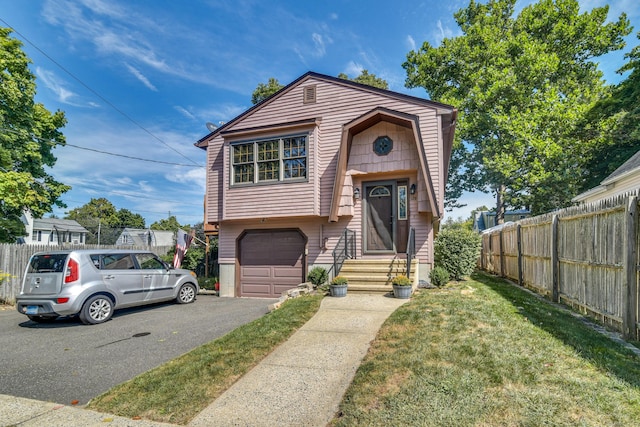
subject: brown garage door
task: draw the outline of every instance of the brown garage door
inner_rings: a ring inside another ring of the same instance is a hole
[[[304,265],[305,237],[297,230],[277,230],[263,231],[247,231],[239,240],[240,266],[240,296],[251,297],[279,297],[281,293],[296,286],[304,281],[303,269]]]

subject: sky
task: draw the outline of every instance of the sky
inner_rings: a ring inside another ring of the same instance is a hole
[[[67,208],[52,211],[57,217],[96,198],[105,197],[118,209],[125,208],[144,217],[148,226],[173,214],[181,225],[202,222],[206,153],[193,144],[208,133],[205,123],[224,124],[251,107],[251,96],[256,87],[273,76],[284,86],[309,71],[335,76],[342,73],[355,78],[364,69],[387,81],[391,90],[428,99],[425,89],[408,89],[404,86],[406,75],[402,65],[408,53],[426,41],[437,47],[444,38],[462,35],[452,15],[469,0],[429,1],[406,0],[361,2],[353,0],[235,0],[135,0],[0,0],[0,26],[13,28],[12,36],[22,41],[38,86],[36,99],[50,111],[63,110],[69,123],[62,129],[68,145],[54,149],[58,161],[49,172],[60,182],[73,187],[61,197]],[[614,20],[624,11],[635,28],[624,50],[599,59],[606,81],[614,84],[624,78],[614,72],[624,63],[623,54],[639,43],[635,35],[640,29],[640,5],[637,0],[580,0],[581,11],[610,4],[609,19]],[[445,214],[455,219],[469,217],[472,208],[495,205],[491,194],[466,193],[459,201],[468,205]],[[517,11],[532,1],[518,0]]]

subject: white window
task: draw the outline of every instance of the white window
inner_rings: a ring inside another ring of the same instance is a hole
[[[232,169],[232,185],[253,183],[282,182],[297,180],[303,180],[307,178],[307,135],[298,135],[239,143],[231,145]]]

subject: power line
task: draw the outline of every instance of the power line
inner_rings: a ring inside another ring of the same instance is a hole
[[[0,17],[0,21],[21,37],[28,43],[62,70],[84,87],[124,117],[152,137],[167,147],[195,165],[200,166],[199,164],[174,148],[147,129],[138,122],[105,98],[96,91],[86,84],[72,73],[60,64],[26,37],[7,22]]]
[[[192,164],[184,164],[143,158],[116,153],[109,152],[85,147],[83,147],[65,142],[63,143],[38,137],[30,133],[29,137],[51,145],[53,146],[58,145],[63,146],[67,146],[83,150],[95,152],[102,154],[126,158],[136,160],[154,163],[164,164],[169,165],[191,167],[195,166]],[[16,134],[21,135],[20,133],[12,129],[6,128],[0,128],[2,131]],[[195,165],[201,168],[205,166],[199,165]]]

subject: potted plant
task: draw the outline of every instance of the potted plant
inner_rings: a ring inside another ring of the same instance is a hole
[[[413,291],[412,282],[407,276],[403,275],[398,275],[393,278],[392,281],[394,297],[399,298],[405,299],[410,298]]]
[[[345,297],[347,293],[348,279],[343,276],[337,276],[332,279],[329,287],[331,296],[338,297]]]

